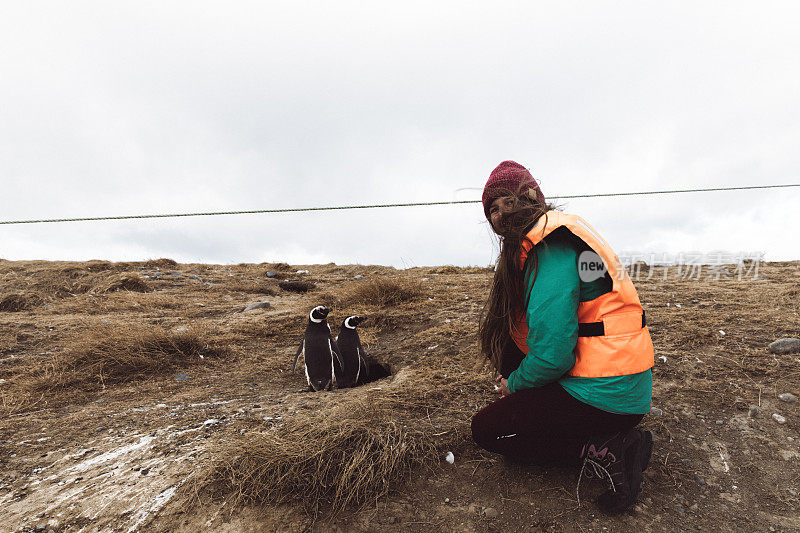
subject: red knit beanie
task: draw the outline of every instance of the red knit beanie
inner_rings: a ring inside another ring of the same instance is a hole
[[[526,168],[519,164],[513,161],[504,161],[497,166],[491,173],[485,185],[482,196],[482,201],[486,218],[490,220],[489,211],[489,207],[494,200],[509,193],[523,194],[529,189],[533,189],[538,200],[544,204],[545,198],[537,182]]]

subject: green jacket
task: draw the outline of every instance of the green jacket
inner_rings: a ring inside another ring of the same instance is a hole
[[[507,386],[511,392],[538,387],[557,381],[570,395],[583,402],[609,412],[625,414],[644,414],[649,412],[652,392],[652,371],[616,377],[597,378],[575,377],[566,374],[575,363],[574,351],[578,336],[578,324],[577,311],[579,302],[591,300],[611,290],[611,280],[607,277],[586,283],[579,278],[577,260],[580,253],[589,247],[564,228],[558,228],[532,249],[538,260],[538,270],[534,281],[532,272],[526,272],[527,288],[532,289],[526,312],[529,333],[527,339],[529,350],[519,367],[509,375]]]

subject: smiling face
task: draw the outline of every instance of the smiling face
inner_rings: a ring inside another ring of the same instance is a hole
[[[502,218],[504,214],[510,212],[515,204],[516,199],[512,197],[501,197],[496,199],[490,204],[489,211],[489,219],[493,229],[498,235],[502,235],[503,231],[502,222]]]

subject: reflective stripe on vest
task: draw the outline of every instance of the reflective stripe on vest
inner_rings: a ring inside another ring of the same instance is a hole
[[[626,271],[611,248],[594,229],[579,217],[555,211],[547,211],[526,236],[528,240],[523,242],[520,260],[523,266],[530,250],[555,229],[563,226],[584,242],[601,258],[612,281],[612,290],[592,300],[578,303],[579,336],[574,352],[576,360],[568,374],[581,377],[608,377],[637,374],[654,366],[654,350],[649,332],[645,324],[644,313],[635,288]],[[525,316],[521,316],[510,334],[519,348],[526,354],[529,349],[527,344],[528,328]]]

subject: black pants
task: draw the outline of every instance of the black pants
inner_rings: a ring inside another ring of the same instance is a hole
[[[628,430],[636,426],[645,415],[615,414],[593,407],[574,398],[557,383],[551,383],[543,387],[522,390],[497,400],[478,412],[472,419],[472,432],[474,441],[486,450],[515,459],[543,465],[577,463],[583,445],[590,439]],[[510,340],[504,349],[500,373],[506,378],[519,364],[525,356]]]

